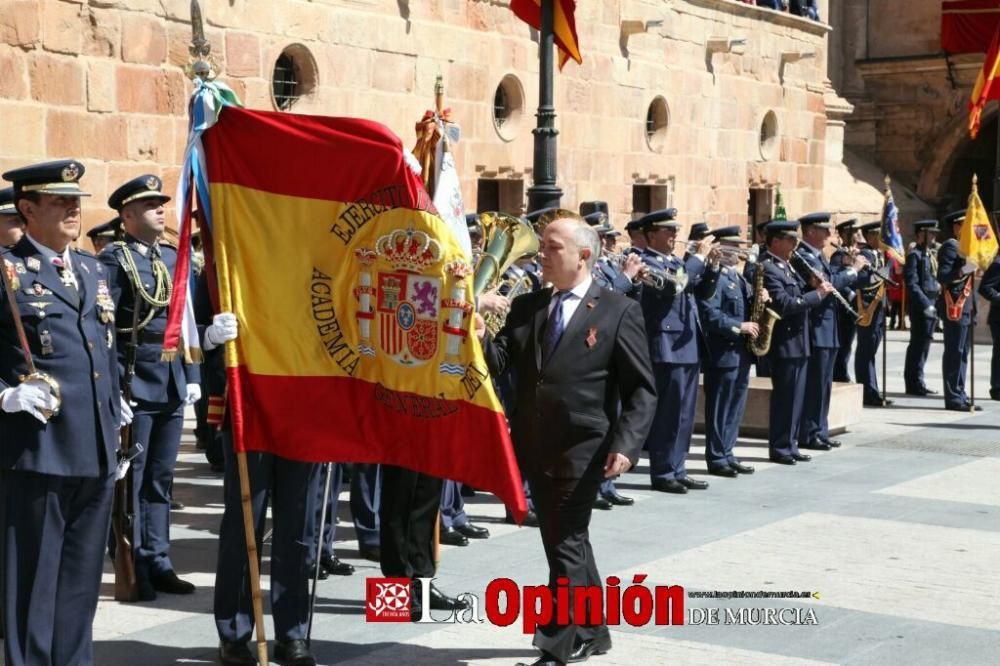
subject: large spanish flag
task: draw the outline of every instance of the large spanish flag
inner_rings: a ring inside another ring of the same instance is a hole
[[[473,330],[469,268],[458,243],[433,207],[398,138],[383,125],[362,120],[255,111],[225,105],[215,124],[202,137],[220,308],[238,315],[241,335],[227,349],[230,408],[237,448],[270,452],[296,460],[388,463],[467,483],[496,493],[519,517],[527,510],[503,412],[490,382],[482,352]]]
[[[571,57],[578,63],[582,63],[582,56],[579,50],[578,38],[575,23],[575,14],[576,4],[575,0],[550,0],[554,5],[554,38],[559,51],[559,65],[561,69]],[[511,0],[511,9],[516,16],[537,30],[541,29],[541,6],[542,0]]]
[[[984,60],[983,68],[979,74],[971,95],[969,105],[970,116],[969,121],[970,136],[974,139],[978,135],[982,112],[988,101],[1000,99],[1000,81],[997,80],[1000,75],[1000,24],[995,29],[992,42]]]

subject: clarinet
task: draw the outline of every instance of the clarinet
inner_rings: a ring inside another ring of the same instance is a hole
[[[794,249],[791,255],[795,258],[815,277],[821,281],[826,281],[826,277],[806,260],[801,254],[798,249]],[[838,290],[834,289],[831,293],[845,309],[847,313],[854,317],[856,321],[862,318],[857,312],[843,296]]]

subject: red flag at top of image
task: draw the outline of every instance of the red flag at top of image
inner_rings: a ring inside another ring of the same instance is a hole
[[[559,65],[561,70],[570,57],[578,63],[582,63],[575,23],[575,14],[576,4],[575,0],[552,0],[554,4],[554,35],[556,44],[559,50]],[[511,9],[516,16],[537,30],[541,27],[541,0],[511,0]]]

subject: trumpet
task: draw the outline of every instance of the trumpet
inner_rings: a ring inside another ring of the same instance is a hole
[[[720,245],[713,248],[713,250],[716,250],[720,253],[736,259],[750,263],[755,263],[757,259],[757,253],[749,249],[745,249],[741,248],[724,245]]]
[[[683,292],[688,283],[688,274],[682,269],[660,268],[649,266],[647,263],[644,271],[640,272],[639,279],[641,283],[658,291],[662,291],[666,289],[668,284],[672,285],[675,294]]]

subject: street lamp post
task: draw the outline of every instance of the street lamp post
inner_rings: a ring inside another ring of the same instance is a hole
[[[534,130],[533,184],[528,190],[528,209],[531,211],[560,206],[562,191],[557,184],[557,139],[558,131],[555,126],[556,117],[553,98],[554,64],[554,4],[556,0],[541,0],[541,24],[539,44],[539,104],[537,114],[537,124]]]

